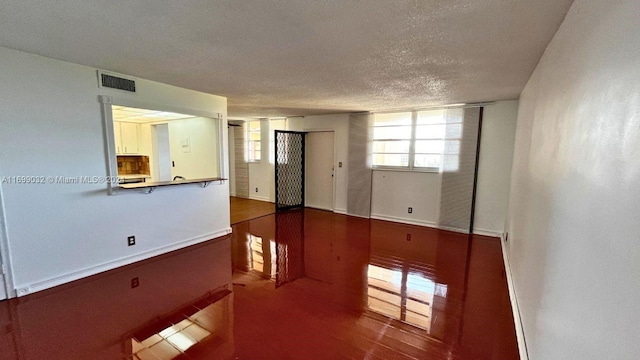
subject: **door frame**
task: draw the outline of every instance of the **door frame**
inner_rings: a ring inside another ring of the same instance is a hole
[[[4,275],[0,274],[0,286],[4,287],[8,299],[16,297],[15,287],[13,273],[13,269],[11,265],[11,260],[9,254],[8,232],[7,231],[4,202],[4,198],[2,186],[0,184],[0,262],[2,265]]]
[[[312,129],[310,130],[303,130],[308,134],[312,133],[316,133],[329,132],[333,134],[333,157],[332,162],[333,166],[332,187],[332,197],[331,212],[335,212],[336,196],[336,177],[337,169],[336,171],[337,163],[336,135],[336,129]],[[305,159],[305,167],[304,171],[306,177],[307,167],[309,162]],[[306,188],[307,185],[305,181],[305,188],[304,190],[306,194],[307,189]],[[305,157],[309,155],[305,148]],[[307,142],[305,147],[309,144]],[[320,210],[326,210],[325,208]]]

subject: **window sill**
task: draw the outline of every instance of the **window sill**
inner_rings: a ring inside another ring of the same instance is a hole
[[[381,171],[402,172],[423,173],[434,173],[436,174],[440,173],[439,169],[435,168],[417,168],[411,169],[407,168],[385,167],[372,167],[372,170],[377,171]]]

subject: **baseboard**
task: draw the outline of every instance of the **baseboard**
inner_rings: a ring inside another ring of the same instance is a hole
[[[251,195],[250,194],[249,199],[254,200],[266,202],[270,202],[273,203],[274,201],[266,197],[257,196],[253,195]]]
[[[339,214],[347,215],[347,210],[345,209],[334,209],[333,212]]]
[[[334,210],[329,208],[325,208],[313,206],[309,206],[305,205],[305,208],[313,209],[322,211],[326,211],[333,212]]]
[[[63,275],[30,284],[23,284],[16,287],[16,293],[18,297],[23,296],[77,280],[103,272],[144,260],[173,251],[226,235],[232,232],[230,227],[219,231],[203,235],[147,251],[115,260],[102,263],[98,265],[89,267]]]
[[[418,220],[404,218],[385,215],[372,213],[371,215],[371,219],[381,220],[413,225],[424,226],[437,229],[460,233],[464,234],[468,234],[467,229],[462,229],[451,227],[439,225],[435,222]],[[501,234],[496,232],[485,230],[479,229],[475,229],[474,234],[500,238]],[[356,215],[349,214],[348,215],[354,216]]]
[[[503,256],[510,300],[514,321],[519,352],[520,358],[522,360],[529,360],[521,317],[511,271],[508,253],[505,247],[505,241],[504,236],[500,236],[501,247]]]
[[[413,225],[424,226],[435,228],[438,228],[437,224],[434,222],[418,220],[389,216],[380,214],[376,214],[372,213],[371,216],[372,219],[382,220],[395,222]]]
[[[477,228],[473,230],[474,235],[475,234],[484,236],[495,237],[500,238],[502,234],[501,232],[497,231],[488,230],[484,229],[479,229]]]
[[[468,230],[467,229],[463,229],[446,226],[438,225],[437,224],[436,228],[443,230],[459,233],[464,234],[468,234]]]
[[[353,214],[346,212],[345,211],[345,215],[366,219],[370,219],[372,217],[368,216],[361,215],[355,214]]]

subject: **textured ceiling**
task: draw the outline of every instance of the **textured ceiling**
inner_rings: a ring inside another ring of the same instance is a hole
[[[0,45],[63,60],[228,97],[229,116],[257,116],[302,115],[337,112],[390,109],[517,98],[571,4],[572,0],[412,0],[360,0],[271,0],[202,0],[198,1],[154,0],[68,0],[64,1],[3,0],[0,6]]]

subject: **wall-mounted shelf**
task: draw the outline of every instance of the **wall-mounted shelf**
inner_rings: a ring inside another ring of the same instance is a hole
[[[173,186],[179,185],[194,184],[200,184],[201,187],[205,188],[213,182],[217,181],[221,184],[228,179],[224,178],[206,178],[183,180],[168,181],[158,182],[147,182],[124,184],[119,184],[118,186],[123,189],[139,189],[143,190],[146,194],[150,194],[154,191],[156,187]]]

